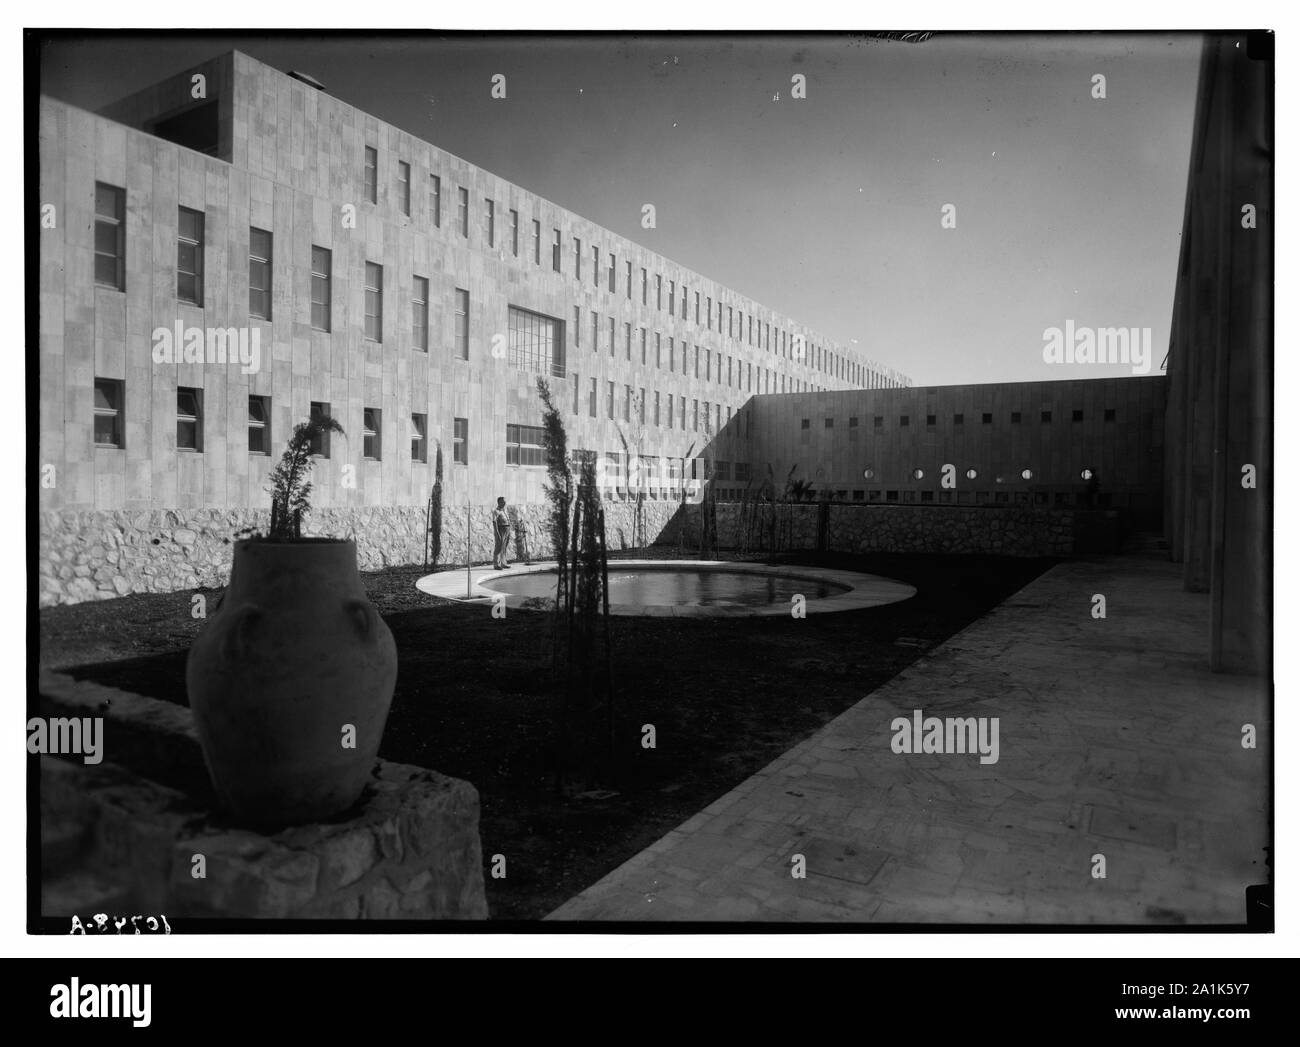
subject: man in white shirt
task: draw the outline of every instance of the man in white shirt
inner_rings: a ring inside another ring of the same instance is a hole
[[[494,534],[494,568],[500,571],[509,567],[507,556],[507,542],[510,526],[506,511],[506,501],[504,497],[499,497],[492,518]]]

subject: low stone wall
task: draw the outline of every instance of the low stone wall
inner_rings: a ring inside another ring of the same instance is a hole
[[[39,521],[39,606],[112,598],[134,593],[222,587],[228,579],[235,536],[244,529],[265,529],[270,519],[266,510],[196,510],[43,512]],[[427,519],[425,506],[316,509],[304,522],[304,534],[355,538],[360,570],[424,563]],[[464,564],[468,529],[472,562],[487,562],[492,555],[491,507],[471,507],[467,522],[465,506],[443,505],[438,563]],[[551,558],[545,505],[535,504],[509,508],[515,526],[513,559]],[[607,540],[610,550],[637,548],[636,506],[628,501],[605,501]],[[646,545],[655,541],[664,531],[677,507],[675,503],[649,500],[643,504],[641,529]]]
[[[743,546],[756,552],[818,550],[821,515],[826,514],[825,551],[858,554],[876,552],[1002,555],[1028,557],[1071,555],[1076,549],[1076,510],[1013,506],[997,507],[928,506],[861,504],[790,504],[749,506],[743,514],[739,503],[722,503],[715,506],[718,547],[732,549]],[[670,529],[674,541],[679,527],[685,528],[684,548],[698,548],[701,507],[687,506],[684,518]]]
[[[212,810],[210,788],[197,784],[206,771],[188,709],[49,672],[39,680],[41,713],[47,716],[103,717],[103,763],[91,766],[50,756],[41,757],[42,916],[89,919],[97,912],[165,914],[169,917],[486,919],[487,914],[478,823],[478,794],[471,784],[423,769],[380,760],[357,810],[329,823],[298,826],[269,835],[225,824]]]

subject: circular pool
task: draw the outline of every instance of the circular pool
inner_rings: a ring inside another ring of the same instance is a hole
[[[682,617],[788,615],[802,611],[808,614],[857,609],[905,600],[916,593],[912,586],[874,575],[810,567],[790,567],[734,562],[617,560],[609,564],[610,614]],[[556,587],[556,566],[553,562],[476,572],[468,589],[464,573],[450,571],[424,577],[417,584],[424,592],[453,599],[503,601],[508,608],[541,609],[553,605]]]

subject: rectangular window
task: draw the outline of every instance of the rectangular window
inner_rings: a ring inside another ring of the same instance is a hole
[[[616,318],[612,316],[609,319],[609,352],[611,357],[615,356],[616,351],[615,347],[616,343]]]
[[[640,333],[641,365],[646,366],[648,359],[648,354],[647,349],[648,345],[647,334],[647,329],[640,327]]]
[[[327,459],[330,458],[330,440],[331,434],[329,430],[324,430],[313,436],[310,447],[310,453],[315,456]],[[331,404],[327,402],[310,402],[310,418],[314,420],[331,417]]]
[[[1022,419],[1022,413],[1018,411],[1013,411],[1011,414],[1011,424],[1020,424]]]
[[[367,146],[364,152],[364,191],[365,199],[372,203],[377,203],[377,149]]]
[[[668,310],[671,315],[675,315],[675,282],[669,279],[668,290]]]
[[[125,190],[102,183],[95,182],[94,279],[96,284],[124,291],[125,205]]]
[[[541,221],[536,219],[532,221],[533,233],[533,249],[534,261],[536,265],[540,265]]]
[[[204,218],[203,212],[180,207],[178,211],[177,268],[177,296],[179,300],[202,306],[203,302]]]
[[[632,280],[633,266],[631,260],[626,263],[626,279],[627,283],[626,290],[626,297],[628,300],[632,300]]]
[[[627,361],[631,361],[632,357],[632,326],[630,322],[624,322],[625,342],[625,357]]]
[[[367,261],[365,267],[364,310],[364,338],[377,342],[382,342],[382,310],[383,266]]]
[[[647,270],[643,267],[641,270],[641,282],[642,302],[643,306],[648,304],[648,277]]]
[[[441,224],[441,178],[437,175],[431,175],[431,182],[429,196],[430,213],[433,226],[440,228]]]
[[[955,413],[953,417],[953,425],[964,425],[964,413]]]
[[[528,425],[506,424],[506,465],[511,466],[539,467],[545,465],[544,428]]]
[[[907,415],[901,415],[899,422],[900,427],[909,426],[910,422],[910,417]]]
[[[669,336],[666,341],[666,362],[667,368],[670,372],[674,369],[675,351],[673,338]]]
[[[202,389],[187,387],[177,387],[176,430],[176,446],[178,450],[203,451],[202,438],[203,434],[202,419]]]
[[[671,429],[673,425],[674,409],[674,397],[670,392],[666,399],[666,405],[667,409],[666,418],[666,426]]]
[[[561,231],[558,229],[553,229],[552,258],[552,263],[553,271],[557,273],[561,271]]]
[[[363,458],[370,460],[382,460],[381,431],[382,411],[377,408],[368,407],[363,409]]]
[[[662,368],[662,345],[661,334],[656,331],[655,338],[655,342],[656,350],[655,354],[656,368]]]
[[[331,331],[331,270],[332,258],[330,250],[313,245],[311,249],[311,322],[314,329],[327,332]]]
[[[712,331],[712,300],[711,296],[706,296],[706,325],[708,330]]]
[[[453,464],[468,465],[468,418],[454,418],[453,433]]]
[[[609,260],[607,274],[608,291],[613,294],[616,290],[616,259],[614,254],[610,253],[608,257]]]
[[[1116,409],[1104,409],[1103,422],[1114,422],[1116,418]]]
[[[565,364],[561,325],[558,319],[513,306],[508,306],[508,362],[513,367],[536,374],[563,378]]]
[[[589,416],[594,419],[597,415],[597,378],[592,377],[589,384],[588,405]]]
[[[124,446],[123,436],[124,430],[123,422],[124,384],[121,380],[95,379],[94,386],[93,428],[95,445],[99,446],[120,448]]]
[[[596,311],[592,310],[590,314],[591,324],[592,346],[593,352],[598,352],[599,317]]]
[[[698,326],[700,322],[701,305],[700,300],[700,294],[697,290],[694,294],[694,314],[695,322]]]
[[[579,376],[576,372],[571,375],[574,389],[573,412],[576,415],[580,413],[580,385]]]
[[[412,413],[411,418],[411,462],[427,463],[427,415],[420,413]]]
[[[700,379],[702,351],[700,346],[696,344],[694,355],[694,378]]]
[[[1042,423],[1050,423],[1052,420],[1052,412],[1049,410],[1045,410],[1040,412],[1040,419]]]
[[[698,431],[699,427],[699,403],[698,399],[692,399],[693,430]]]
[[[269,397],[249,396],[248,401],[248,449],[250,454],[269,455],[271,447],[271,402]]]
[[[415,348],[427,351],[428,347],[428,305],[429,283],[427,278],[413,276],[412,309],[412,343]]]
[[[680,426],[682,431],[686,431],[686,399],[684,395],[679,397],[679,410]]]
[[[607,417],[612,420],[615,416],[615,383],[612,381],[607,381]]]
[[[656,309],[662,311],[663,307],[662,292],[662,276],[656,273],[655,280],[656,302]]]
[[[519,214],[517,210],[512,209],[510,213],[511,237],[511,250],[513,256],[518,257],[519,253]]]
[[[251,316],[267,320],[272,319],[271,283],[272,277],[272,233],[255,228],[250,228],[249,281],[249,311]]]
[[[574,257],[574,276],[575,280],[581,280],[582,258],[581,240],[577,237],[573,237]]]
[[[625,390],[623,414],[623,420],[630,423],[631,417],[632,387],[629,385],[625,385]]]
[[[573,326],[574,338],[574,344],[575,348],[580,348],[580,336],[582,327],[581,318],[581,307],[574,305],[574,312]]]
[[[593,283],[598,289],[600,282],[600,252],[598,247],[593,244],[592,251],[592,261]]]
[[[982,424],[992,424],[993,416],[991,412],[983,412],[981,418]]]
[[[469,203],[469,196],[468,189],[464,187],[458,187],[457,191],[458,197],[458,225],[461,236],[468,239],[469,219],[468,221]]]
[[[1084,412],[1080,409],[1074,409],[1072,412],[1072,422],[1082,422],[1084,419]]]
[[[486,242],[489,247],[495,247],[495,201],[488,198],[485,202],[484,225],[484,230]]]
[[[409,216],[411,211],[410,164],[399,160],[397,166],[398,196],[399,206],[403,214]]]
[[[469,299],[469,292],[464,289],[456,288],[454,305],[455,325],[454,343],[459,359],[469,360],[469,331],[468,327]]]

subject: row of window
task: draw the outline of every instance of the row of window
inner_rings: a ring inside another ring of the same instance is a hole
[[[634,417],[639,424],[672,429],[675,425],[686,432],[689,418],[691,430],[719,433],[735,416],[744,420],[745,430],[742,435],[748,436],[749,415],[722,404],[694,398],[690,400],[691,409],[688,415],[686,397],[654,391],[652,401],[644,388],[634,391],[632,385],[624,384],[619,396],[615,381],[605,381],[605,416],[611,420],[633,421]],[[597,418],[599,383],[597,377],[590,377],[586,390],[587,416]],[[583,386],[579,375],[575,372],[572,376],[574,391],[573,414],[582,414]],[[675,412],[674,402],[679,405]]]
[[[122,380],[96,378],[94,383],[93,432],[95,445],[103,447],[125,448],[124,424],[125,386]],[[178,450],[202,453],[204,436],[204,391],[200,388],[181,386],[176,391],[176,446]],[[271,397],[249,395],[248,400],[248,447],[250,455],[268,455],[272,454]],[[382,460],[382,409],[365,407],[362,420],[363,458],[373,460]],[[410,417],[411,460],[427,463],[427,415],[413,412]],[[317,435],[312,444],[312,454],[330,458],[330,432],[326,431]],[[330,403],[312,401],[310,410],[313,417],[330,416]],[[456,419],[458,446],[463,446],[462,419]]]
[[[564,376],[563,341],[559,320],[512,306],[508,317],[512,365],[554,376]],[[105,286],[125,291],[124,190],[96,182],[95,281]],[[695,345],[694,376],[723,383],[723,360],[726,359],[725,385],[750,392],[801,392],[816,388],[811,383]],[[202,307],[204,300],[205,214],[180,206],[177,229],[176,298]],[[249,316],[268,321],[272,319],[272,232],[250,226],[249,249]],[[332,250],[312,244],[310,264],[311,327],[327,333],[332,330]],[[364,266],[363,328],[366,339],[382,343],[384,312],[384,266],[367,260]],[[412,274],[410,329],[413,348],[429,351],[430,291],[428,278]],[[469,291],[455,288],[453,307],[455,321],[453,350],[460,359],[469,359]],[[675,370],[679,356],[683,375],[690,373],[689,344],[668,337],[666,343],[667,370]],[[592,351],[598,351],[602,320],[596,311],[590,311]],[[660,333],[654,332],[654,367],[664,368],[665,343]],[[573,344],[580,349],[583,326],[580,306],[574,306]],[[641,365],[649,366],[649,333],[643,326],[639,331]],[[623,323],[625,358],[633,359],[632,323]],[[611,357],[616,353],[616,317],[608,317],[608,345]]]
[[[1112,422],[1116,421],[1116,409],[1106,407],[1103,411],[1103,422]],[[1072,409],[1071,414],[1071,422],[1082,422],[1086,419],[1084,409]],[[1043,409],[1040,413],[1040,423],[1049,424],[1053,421],[1053,411]],[[1022,424],[1022,412],[1013,410],[1010,414],[1010,424]],[[884,427],[884,416],[873,416],[873,428],[880,429]],[[981,423],[987,425],[993,423],[993,414],[989,412],[982,412]],[[954,425],[963,425],[965,420],[964,413],[956,413],[952,415]],[[929,413],[926,417],[926,427],[935,427],[937,423],[937,416]],[[848,426],[851,430],[859,427],[859,419],[856,415],[848,418]],[[910,423],[910,415],[899,415],[899,427],[908,427]],[[835,418],[829,416],[824,418],[824,428],[829,429],[834,428]],[[811,419],[803,418],[800,426],[801,430],[809,430],[811,426]]]
[[[716,314],[713,299],[671,279],[667,280],[667,313],[689,322],[693,304],[694,323],[713,331],[716,318],[717,332],[722,333],[725,307],[727,337],[806,364],[812,369],[859,387],[898,387],[901,383],[874,373],[864,365],[818,344],[808,345],[802,337],[778,327],[774,336],[773,325],[717,300]],[[617,294],[618,260],[612,251],[604,255],[597,244],[590,245],[590,270],[593,287],[605,286],[610,294]],[[378,204],[378,149],[367,145],[364,149],[363,180],[365,200]],[[396,197],[400,212],[410,217],[412,201],[411,167],[407,161],[397,160]],[[483,198],[482,234],[487,247],[497,248],[497,203],[492,198]],[[470,233],[470,205],[468,188],[456,186],[456,232],[468,240]],[[442,228],[442,178],[431,173],[428,194],[429,219],[434,227]],[[519,258],[521,250],[520,212],[509,209],[507,232],[510,254]],[[530,249],[534,265],[542,265],[542,225],[540,219],[531,220]],[[558,274],[562,270],[563,240],[560,228],[551,228],[551,269]],[[581,237],[572,237],[573,278],[582,283],[585,251]],[[639,282],[641,305],[649,307],[650,273],[641,266]],[[634,299],[634,268],[631,260],[624,261],[626,299]],[[661,274],[654,274],[655,309],[664,311],[664,280]]]

